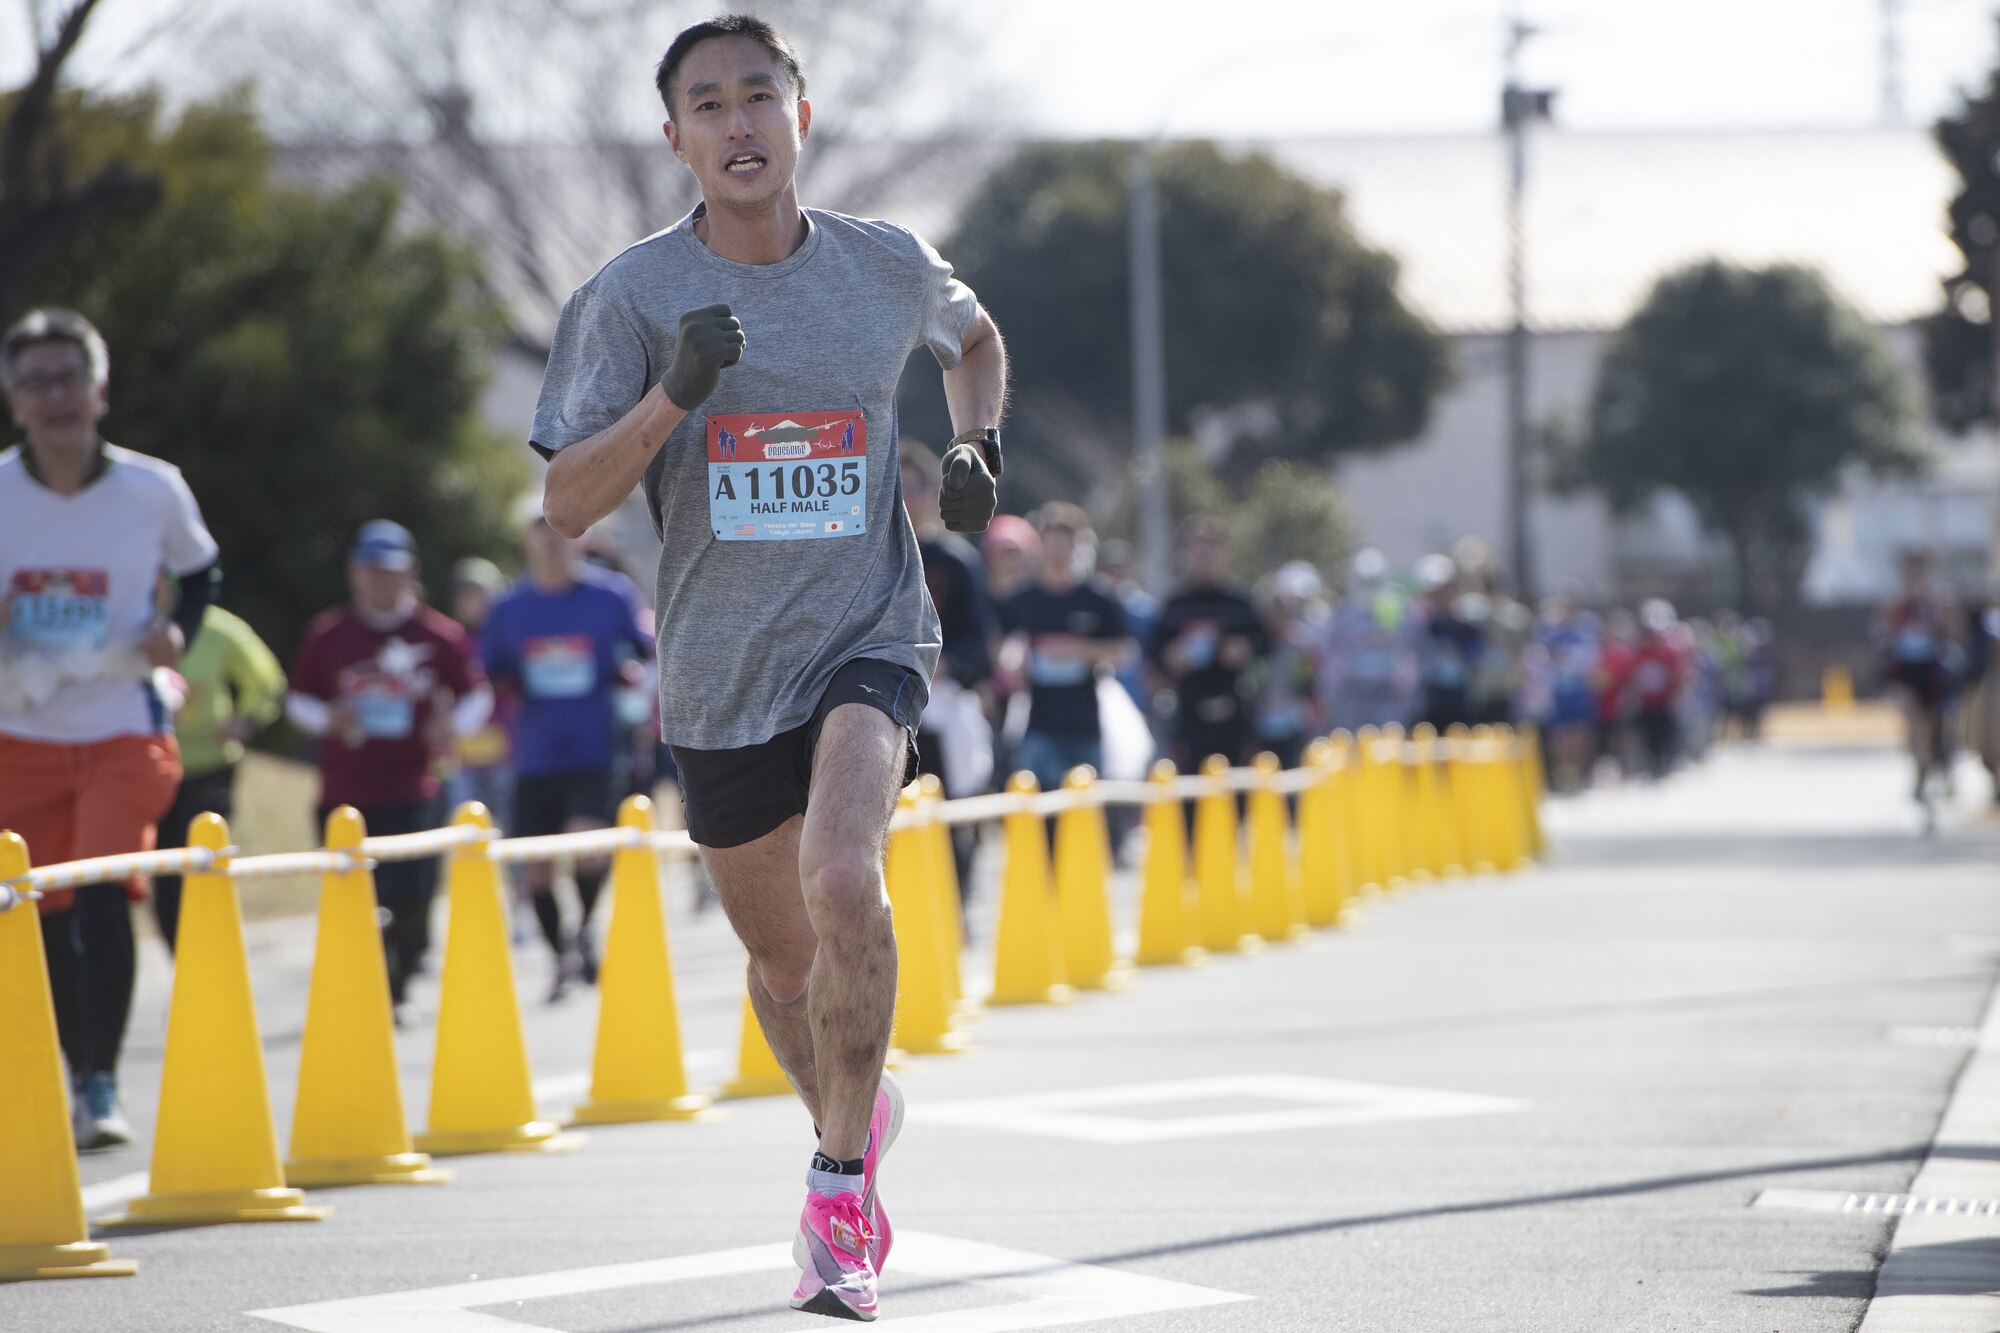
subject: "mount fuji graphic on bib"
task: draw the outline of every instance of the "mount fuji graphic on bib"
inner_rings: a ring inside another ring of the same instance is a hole
[[[717,541],[789,541],[858,535],[866,531],[868,466],[865,418],[859,410],[840,412],[717,414],[707,418],[708,475],[710,526]]]

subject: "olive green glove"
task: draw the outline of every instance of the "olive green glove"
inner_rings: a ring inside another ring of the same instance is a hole
[[[687,312],[680,319],[674,359],[660,383],[669,398],[686,412],[699,406],[715,389],[721,369],[736,365],[746,345],[745,332],[727,304],[719,304]]]

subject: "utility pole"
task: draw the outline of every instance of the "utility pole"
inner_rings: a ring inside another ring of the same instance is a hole
[[[1555,91],[1523,87],[1520,72],[1520,50],[1536,30],[1516,12],[1509,20],[1506,38],[1501,121],[1508,157],[1508,186],[1505,208],[1507,239],[1507,281],[1510,315],[1505,357],[1507,426],[1505,487],[1507,536],[1515,596],[1532,603],[1536,595],[1533,541],[1529,518],[1531,500],[1528,413],[1529,379],[1524,206],[1527,180],[1527,133],[1532,122],[1550,120]]]
[[[1907,123],[1903,82],[1900,25],[1901,0],[1880,0],[1880,76],[1881,120],[1885,127],[1900,127]]]
[[[1160,230],[1154,156],[1158,137],[1135,144],[1128,173],[1128,240],[1135,456],[1134,460],[1139,502],[1140,575],[1142,584],[1156,596],[1165,596],[1171,572],[1171,541],[1165,461],[1166,395],[1161,296]]]

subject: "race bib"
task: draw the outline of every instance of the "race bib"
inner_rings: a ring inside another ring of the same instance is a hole
[[[106,645],[109,628],[109,572],[99,569],[19,569],[14,572],[10,587],[12,599],[9,635],[38,649],[54,652],[81,646],[101,648]]]
[[[1030,650],[1028,677],[1034,685],[1057,687],[1083,684],[1092,678],[1094,668],[1086,658],[1053,658],[1038,651]]]
[[[529,697],[544,699],[576,698],[590,694],[597,682],[597,663],[594,647],[588,636],[543,636],[529,639],[524,646],[522,661],[523,684]]]
[[[1640,665],[1635,673],[1635,684],[1641,693],[1649,695],[1663,694],[1671,684],[1671,675],[1668,668],[1663,664],[1655,661],[1648,661]]]
[[[1356,680],[1370,682],[1387,682],[1394,676],[1396,661],[1393,652],[1377,650],[1365,650],[1356,652],[1351,656],[1348,674]]]
[[[1925,662],[1939,655],[1938,641],[1936,636],[1921,628],[1905,628],[1894,637],[1894,652],[1899,661],[1912,663]]]
[[[841,412],[711,415],[707,422],[711,530],[717,541],[787,541],[858,535],[866,531],[868,466],[865,418],[859,410]]]
[[[414,730],[415,698],[408,688],[393,679],[375,676],[356,684],[348,696],[355,711],[359,730],[364,737],[371,739],[400,740],[411,736]]]

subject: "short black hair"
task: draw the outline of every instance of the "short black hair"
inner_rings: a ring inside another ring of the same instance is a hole
[[[62,343],[74,345],[82,352],[93,383],[100,384],[108,379],[109,359],[108,348],[102,335],[86,317],[71,309],[51,307],[32,310],[10,327],[0,339],[0,382],[11,391],[14,381],[14,365],[21,354],[32,346]]]
[[[714,17],[688,27],[675,37],[656,68],[656,87],[670,119],[675,115],[672,87],[675,74],[688,53],[699,43],[712,38],[736,36],[748,37],[765,47],[793,84],[795,98],[805,97],[806,80],[802,62],[795,48],[767,21],[750,14],[726,14]]]

